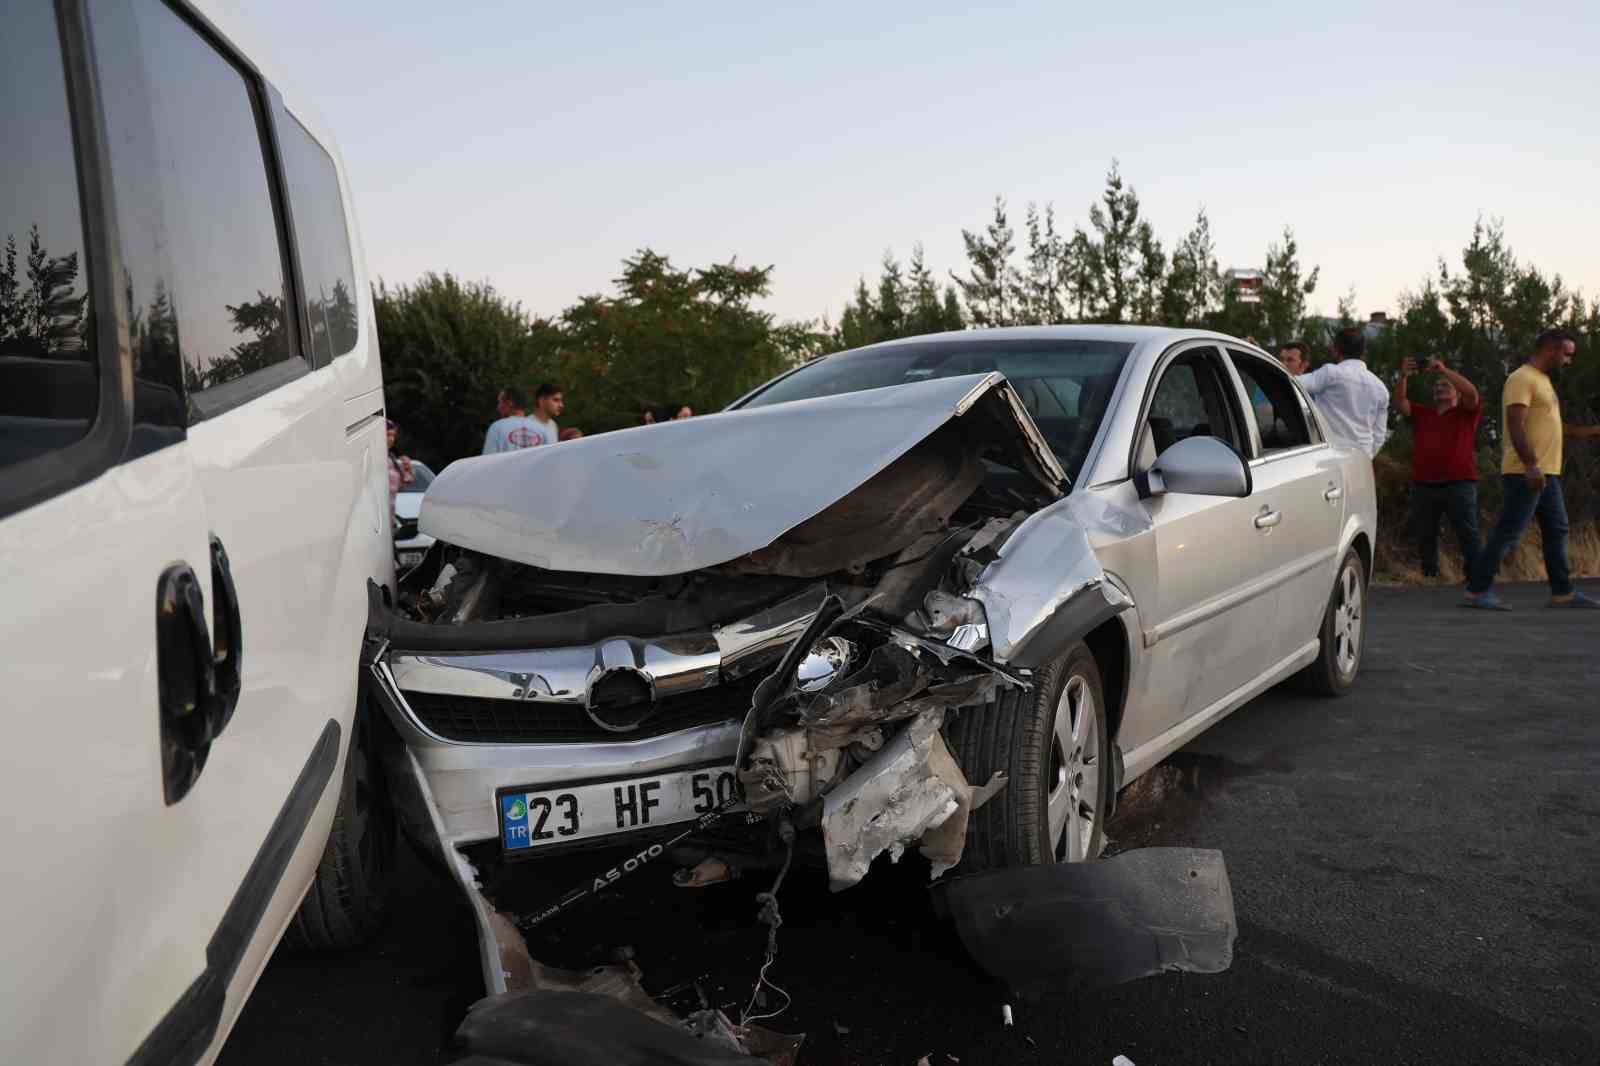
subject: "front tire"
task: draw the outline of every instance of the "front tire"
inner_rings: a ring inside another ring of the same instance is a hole
[[[1360,554],[1351,548],[1341,562],[1319,631],[1319,649],[1317,658],[1307,667],[1303,675],[1305,684],[1313,693],[1329,697],[1343,696],[1352,687],[1359,671],[1364,644],[1365,623],[1366,573]]]
[[[327,950],[351,948],[367,942],[381,927],[387,915],[388,896],[397,840],[395,820],[384,784],[372,711],[363,701],[353,718],[352,737],[342,779],[340,795],[328,841],[312,883],[284,937],[285,944],[298,950]]]
[[[1104,825],[1110,781],[1104,693],[1099,670],[1087,645],[1080,640],[1055,661],[1035,673],[1033,691],[1005,690],[992,704],[960,710],[946,732],[952,751],[970,782],[981,786],[998,770],[1007,773],[1008,786],[972,815],[960,869],[965,872],[1007,867],[1097,858],[1104,844]]]

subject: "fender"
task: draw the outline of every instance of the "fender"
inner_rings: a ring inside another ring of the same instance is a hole
[[[1133,604],[1129,596],[1102,568],[1071,497],[1028,518],[1002,546],[1000,556],[986,568],[969,594],[984,606],[994,660],[1020,668],[1037,668],[1058,655],[1066,647]]]

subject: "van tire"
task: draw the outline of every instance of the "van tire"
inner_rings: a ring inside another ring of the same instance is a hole
[[[397,826],[385,788],[371,713],[364,698],[353,719],[353,732],[332,827],[313,881],[285,934],[284,944],[294,950],[311,951],[347,949],[368,942],[381,928],[387,916],[389,892],[397,841]]]

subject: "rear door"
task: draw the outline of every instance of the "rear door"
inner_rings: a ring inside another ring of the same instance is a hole
[[[1261,584],[1262,564],[1256,549],[1261,535],[1254,522],[1261,504],[1254,497],[1234,498],[1169,493],[1143,501],[1153,524],[1157,555],[1156,577],[1150,588],[1133,590],[1145,615],[1145,643],[1150,650],[1158,733],[1202,711],[1253,678],[1263,669],[1274,609]],[[1159,370],[1141,425],[1135,470],[1145,471],[1171,445],[1191,436],[1213,436],[1248,457],[1250,443],[1219,348],[1205,343],[1168,354]]]
[[[1273,360],[1239,349],[1228,349],[1228,358],[1249,416],[1253,450],[1250,461],[1259,521],[1267,522],[1254,542],[1264,575],[1272,582],[1273,624],[1268,668],[1290,658],[1314,640],[1332,587],[1343,512],[1343,472],[1329,445],[1323,440],[1303,394],[1282,367]]]

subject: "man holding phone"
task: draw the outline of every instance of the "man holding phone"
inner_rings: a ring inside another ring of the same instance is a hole
[[[1478,527],[1476,433],[1482,419],[1481,397],[1473,382],[1447,367],[1443,360],[1435,355],[1428,360],[1426,371],[1438,374],[1433,384],[1431,405],[1411,404],[1407,391],[1410,376],[1418,371],[1417,359],[1405,358],[1393,395],[1394,406],[1413,427],[1411,518],[1418,537],[1424,577],[1439,576],[1438,526],[1441,515],[1448,516],[1462,552],[1464,573],[1469,574],[1480,549]]]

